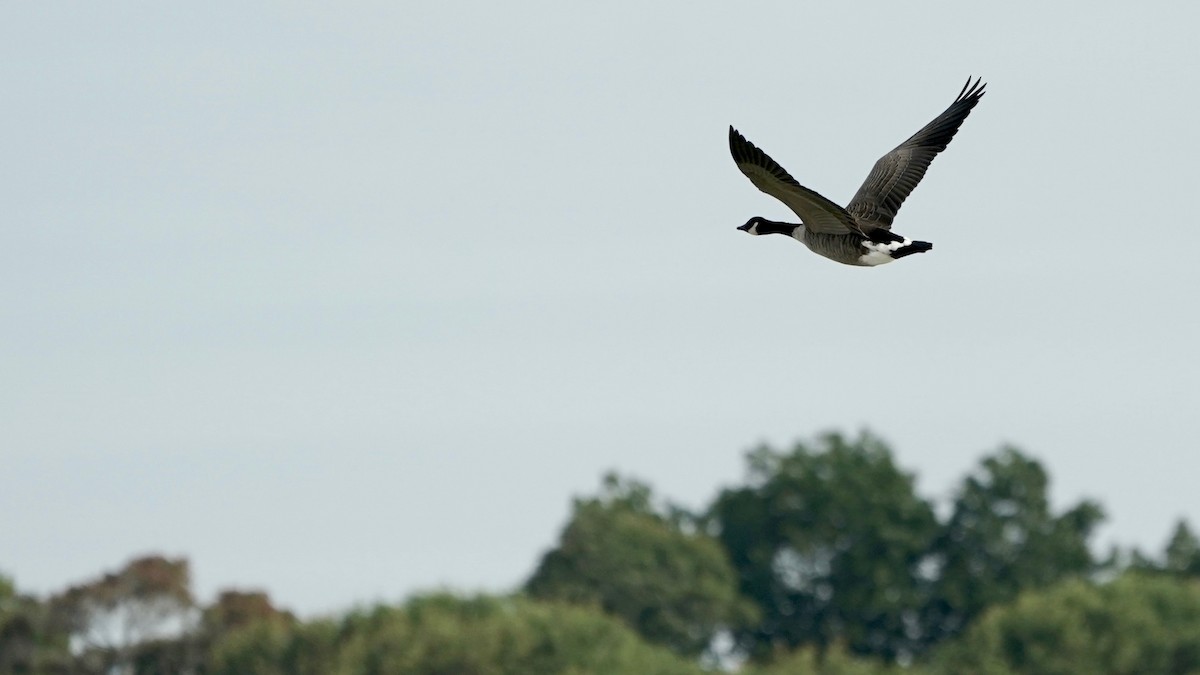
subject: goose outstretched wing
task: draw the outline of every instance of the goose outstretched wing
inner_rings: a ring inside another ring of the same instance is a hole
[[[859,227],[854,218],[844,209],[816,192],[802,186],[785,170],[765,153],[750,142],[730,125],[729,134],[730,152],[739,169],[762,191],[780,200],[796,214],[810,231],[831,234],[845,234],[859,231]]]
[[[986,85],[977,78],[974,83],[969,79],[954,102],[940,115],[903,143],[879,159],[865,181],[846,208],[864,229],[870,231],[878,228],[889,229],[900,207],[922,178],[931,162],[938,153],[945,149],[963,122],[982,97]]]

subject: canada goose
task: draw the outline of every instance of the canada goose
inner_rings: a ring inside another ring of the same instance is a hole
[[[944,112],[914,135],[878,160],[866,180],[845,208],[801,185],[782,167],[730,125],[729,140],[731,154],[739,169],[762,191],[780,200],[801,218],[800,225],[753,217],[738,229],[754,235],[779,233],[793,237],[818,254],[841,263],[858,266],[877,266],[905,256],[930,250],[932,243],[912,240],[890,232],[894,217],[902,204],[924,175],[933,158],[948,145],[965,119],[983,95],[986,84],[968,79],[960,94]]]

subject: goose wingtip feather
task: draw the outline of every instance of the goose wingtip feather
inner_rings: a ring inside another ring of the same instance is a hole
[[[981,77],[974,77],[974,83],[972,83],[972,76],[968,76],[966,83],[955,100],[956,103],[972,98],[977,100],[983,96],[986,92],[987,83],[983,82]]]

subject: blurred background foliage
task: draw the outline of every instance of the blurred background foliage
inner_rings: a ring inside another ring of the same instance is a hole
[[[499,595],[424,594],[399,603],[356,608],[339,616],[301,618],[277,607],[263,591],[229,589],[205,603],[192,594],[189,560],[148,554],[45,598],[21,592],[14,580],[0,575],[0,674],[245,674],[512,675],[739,672],[745,675],[1022,674],[1200,674],[1200,540],[1182,520],[1159,553],[1114,549],[1098,556],[1090,542],[1105,513],[1093,500],[1053,509],[1045,467],[1015,447],[1004,447],[984,458],[943,505],[916,493],[915,476],[899,468],[887,443],[865,431],[853,437],[833,432],[783,450],[762,446],[748,453],[746,476],[718,493],[700,512],[682,508],[637,479],[608,474],[595,495],[578,498],[555,546],[544,554],[520,589]]]

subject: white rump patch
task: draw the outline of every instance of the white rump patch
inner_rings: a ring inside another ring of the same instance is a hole
[[[859,257],[859,261],[864,264],[870,266],[875,266],[891,262],[895,260],[890,254],[897,250],[912,243],[912,240],[906,238],[899,242],[894,242],[878,244],[868,240],[862,242],[862,246],[867,249],[867,252]]]

